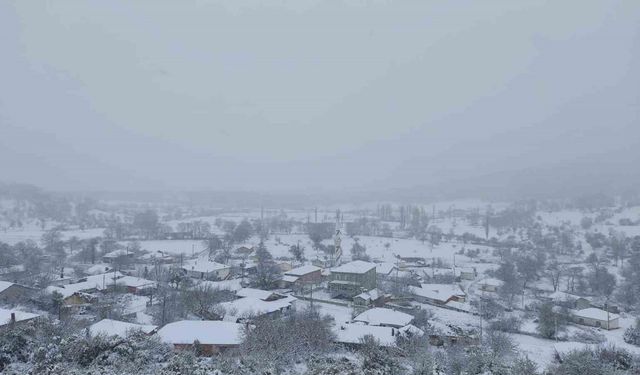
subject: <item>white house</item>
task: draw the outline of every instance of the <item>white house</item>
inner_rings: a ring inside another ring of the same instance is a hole
[[[227,265],[211,261],[205,258],[200,258],[187,262],[182,268],[189,277],[197,279],[216,280],[224,280],[230,275],[231,267]]]
[[[573,312],[574,319],[576,323],[610,330],[619,328],[619,316],[597,308],[588,308],[579,310]]]
[[[94,336],[99,335],[125,337],[133,331],[140,331],[146,334],[152,334],[157,328],[157,326],[151,325],[144,325],[131,323],[109,319],[105,319],[93,324],[87,328],[90,335]]]
[[[243,329],[244,325],[230,322],[216,321],[189,321],[185,320],[167,324],[156,333],[162,342],[172,345],[175,350],[191,349],[196,341],[198,343],[202,354],[207,355],[212,355],[229,348],[237,347],[242,343]]]
[[[452,284],[421,284],[420,288],[412,286],[409,287],[410,291],[419,302],[442,305],[446,304],[450,301],[465,302],[466,295],[458,285]]]
[[[11,310],[0,308],[0,328],[7,325],[23,322],[34,319],[39,317],[41,315],[21,311],[15,310]]]

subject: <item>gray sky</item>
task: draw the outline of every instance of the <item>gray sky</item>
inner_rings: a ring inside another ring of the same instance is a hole
[[[578,171],[591,177],[619,178],[606,173],[637,174],[640,152],[640,1],[623,1],[306,1],[121,0],[99,1],[35,1],[7,0],[0,2],[0,161],[1,179],[28,182],[55,189],[105,189],[190,188],[263,190],[268,189],[343,189],[404,187],[530,170],[550,176]]]

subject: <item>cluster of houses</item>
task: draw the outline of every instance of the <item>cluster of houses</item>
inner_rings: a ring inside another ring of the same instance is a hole
[[[250,329],[252,320],[261,316],[281,314],[295,306],[296,301],[309,293],[313,299],[313,289],[322,289],[333,301],[346,301],[348,306],[354,306],[359,313],[349,321],[339,322],[335,326],[336,342],[349,346],[359,346],[365,336],[373,336],[382,346],[394,346],[398,337],[426,334],[412,324],[415,317],[409,313],[421,303],[466,313],[475,313],[462,286],[464,281],[472,281],[482,293],[497,293],[504,283],[500,280],[485,277],[479,281],[476,269],[460,267],[444,268],[429,267],[423,258],[398,258],[397,263],[376,263],[358,260],[327,268],[310,264],[294,267],[284,262],[278,264],[283,273],[274,290],[249,289],[244,282],[245,273],[250,274],[255,268],[252,257],[255,249],[243,246],[233,252],[230,263],[241,266],[242,278],[234,278],[231,265],[218,263],[205,256],[185,260],[174,266],[198,285],[210,285],[215,288],[234,291],[235,299],[217,305],[216,314],[204,318],[212,320],[187,320],[170,323],[161,327],[104,319],[88,327],[86,332],[91,335],[112,335],[123,336],[132,331],[155,335],[178,350],[189,348],[198,343],[202,354],[214,354],[240,345],[244,330]],[[133,262],[142,261],[150,254],[134,254],[126,250],[117,250],[103,256],[104,264],[93,265],[85,270],[86,276],[78,279],[62,271],[43,292],[50,295],[60,295],[64,306],[71,308],[91,305],[101,298],[101,293],[117,288],[123,292],[139,295],[150,293],[159,286],[157,282],[116,270],[123,259]],[[573,319],[576,323],[607,329],[619,328],[619,319],[614,306],[602,306],[586,298],[557,292],[546,297],[550,302],[570,308]],[[38,290],[15,283],[0,281],[0,303],[16,305],[21,299],[32,297]],[[401,278],[411,284],[407,287],[410,303],[402,306],[394,296],[382,292],[378,287],[379,280],[396,281]],[[442,326],[429,333],[433,343],[455,342],[468,337],[454,327],[433,322]],[[0,308],[0,328],[36,319],[40,315]],[[2,269],[5,273],[21,271]]]

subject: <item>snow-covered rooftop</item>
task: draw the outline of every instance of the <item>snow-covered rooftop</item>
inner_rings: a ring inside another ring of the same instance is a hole
[[[359,260],[357,260],[344,264],[332,269],[331,272],[351,273],[362,274],[367,272],[376,267],[377,264]]]
[[[27,320],[39,317],[39,315],[37,314],[30,313],[16,310],[12,310],[0,308],[0,326],[10,323],[11,319],[11,314],[14,313],[15,315],[16,322]]]
[[[108,319],[104,319],[96,323],[95,323],[88,328],[91,335],[96,335],[103,334],[101,335],[126,337],[128,333],[135,330],[139,330],[147,334],[152,332],[158,327],[153,325],[143,325],[131,323]]]
[[[170,344],[193,344],[196,340],[202,344],[225,345],[239,345],[242,340],[242,324],[219,321],[191,321],[185,320],[167,324],[161,328],[157,333],[161,341]]]
[[[102,258],[117,258],[119,257],[132,255],[134,254],[124,249],[118,249],[120,250],[115,250],[106,254],[103,255]]]
[[[262,300],[266,300],[271,298],[274,294],[278,294],[271,291],[261,290],[262,289],[248,288],[242,288],[235,293],[239,297],[250,297]]]
[[[377,274],[385,275],[389,275],[396,267],[397,266],[393,263],[387,262],[383,263],[377,263],[376,266],[376,270]]]
[[[320,271],[321,271],[321,268],[311,265],[305,265],[290,270],[284,273],[287,275],[296,276],[302,276],[313,272]]]
[[[182,268],[189,271],[201,272],[205,273],[218,271],[220,270],[229,269],[230,267],[224,264],[219,263],[207,260],[208,259],[196,259],[198,260],[193,260],[186,263]]]
[[[0,281],[0,292],[2,292],[7,289],[13,285],[15,284],[10,282],[4,281]]]
[[[478,283],[481,285],[491,286],[498,287],[502,286],[504,283],[503,281],[495,278],[487,278],[482,280]]]
[[[612,313],[608,313],[604,310],[596,308],[587,308],[580,310],[574,311],[574,315],[578,317],[603,321],[619,319],[618,315]]]
[[[95,275],[102,274],[111,270],[111,266],[107,264],[95,264],[87,269],[85,272],[89,275]]]
[[[219,306],[224,309],[226,313],[224,319],[228,321],[236,321],[237,319],[268,314],[274,312],[290,307],[292,302],[296,300],[296,297],[288,296],[284,298],[272,301],[265,301],[261,299],[253,297],[247,297],[228,302],[220,303]]]
[[[137,277],[129,276],[125,276],[116,280],[116,285],[123,285],[128,287],[143,288],[155,288],[158,284],[154,281],[145,279]]]
[[[404,326],[410,323],[414,318],[412,315],[397,311],[385,308],[373,308],[360,314],[354,318],[354,321],[358,322],[363,322],[372,325]]]
[[[111,272],[110,273],[88,276],[85,281],[61,286],[50,286],[45,289],[45,292],[51,294],[54,292],[58,292],[65,298],[66,298],[76,293],[94,289],[99,290],[103,290],[114,284],[114,277],[117,283],[119,278],[123,276],[120,272]]]
[[[579,298],[581,298],[572,294],[560,291],[556,291],[548,295],[548,298],[554,301],[555,302],[561,302],[575,300]]]
[[[203,280],[198,282],[197,286],[210,286],[211,288],[223,290],[228,290],[236,292],[243,288],[241,284],[242,280],[240,279],[231,279],[229,280],[217,281],[213,281]]]
[[[448,301],[451,297],[458,296],[465,296],[465,294],[462,290],[458,285],[446,284],[422,284],[420,288],[411,286],[409,287],[411,292],[415,295],[438,301],[444,302]]]
[[[299,278],[300,277],[284,274],[286,275],[282,276],[282,281],[288,282],[291,283],[295,283]]]
[[[395,345],[396,336],[394,334],[399,330],[394,328],[388,327],[375,326],[357,323],[350,324],[343,324],[335,329],[336,337],[336,342],[352,344],[359,344],[364,337],[369,335],[378,340],[380,345],[389,347]]]

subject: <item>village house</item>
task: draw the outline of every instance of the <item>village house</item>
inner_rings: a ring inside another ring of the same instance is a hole
[[[385,308],[372,308],[360,314],[353,319],[354,322],[361,322],[370,325],[388,327],[400,328],[410,324],[414,318],[412,315],[401,312]]]
[[[296,298],[292,296],[283,295],[273,292],[250,288],[243,288],[235,292],[239,299],[219,304],[219,306],[222,310],[222,316],[223,320],[233,322],[241,322],[261,316],[278,314],[290,309]]]
[[[227,279],[229,280],[216,281],[212,281],[204,280],[198,281],[195,285],[195,287],[199,287],[201,288],[205,287],[213,289],[224,290],[230,291],[235,293],[243,288],[242,281],[241,279]]]
[[[62,286],[67,285],[73,283],[74,279],[72,275],[66,274],[63,272],[59,274],[46,274],[45,279],[48,279],[48,284],[51,285],[58,286]]]
[[[322,280],[322,269],[312,265],[303,265],[305,266],[297,267],[285,272],[281,280],[281,288],[300,288],[306,285],[311,285],[320,283]]]
[[[0,308],[0,330],[6,327],[17,324],[21,324],[28,321],[38,318],[40,315],[16,310],[12,310]]]
[[[619,328],[619,315],[596,308],[591,307],[579,310],[573,312],[574,321],[579,324],[611,330]]]
[[[182,268],[187,275],[188,276],[195,279],[208,280],[224,280],[228,278],[231,272],[231,268],[230,266],[208,260],[208,259],[201,258],[194,260],[185,263]]]
[[[86,275],[95,275],[107,273],[113,271],[113,267],[111,265],[102,263],[103,264],[96,264],[91,266],[87,268],[84,272]]]
[[[479,339],[475,333],[473,333],[451,324],[446,324],[432,319],[429,324],[431,325],[432,329],[429,333],[429,341],[432,346],[448,346],[457,344],[472,345],[476,345],[479,343]]]
[[[65,305],[81,305],[90,303],[96,298],[90,295],[91,292],[105,290],[117,284],[117,280],[124,276],[118,272],[111,272],[103,274],[89,276],[83,279],[79,282],[60,286],[50,286],[45,289],[45,293],[50,294],[56,292],[62,295]]]
[[[490,292],[497,292],[504,282],[501,280],[493,278],[487,278],[478,282],[478,286],[481,291]]]
[[[119,286],[125,287],[129,293],[136,294],[142,293],[151,289],[155,289],[158,287],[158,283],[154,281],[132,276],[124,276],[116,280],[116,285]]]
[[[125,249],[120,249],[108,253],[103,255],[102,258],[103,262],[108,263],[113,263],[118,262],[129,261],[134,259],[134,253],[129,251]]]
[[[424,257],[407,257],[397,256],[395,257],[402,261],[400,267],[400,268],[411,267],[424,267],[428,264],[427,263]]]
[[[351,298],[362,293],[373,289],[377,287],[376,265],[373,263],[357,260],[342,265],[331,270],[329,285],[329,291],[334,298],[339,296],[347,298]]]
[[[153,325],[144,325],[108,319],[104,319],[86,328],[91,336],[103,335],[106,336],[116,336],[124,338],[128,336],[131,332],[140,331],[148,335],[154,333],[158,327]]]
[[[422,335],[425,333],[418,328],[410,325],[400,328],[369,325],[361,323],[343,323],[335,330],[336,336],[335,341],[349,347],[356,347],[361,346],[365,337],[372,337],[377,341],[380,346],[387,347],[394,347],[398,336],[404,335],[408,336],[415,335]]]
[[[385,304],[389,298],[383,292],[376,288],[369,291],[360,294],[352,298],[354,304],[361,306],[368,306],[372,305],[377,306],[381,306]]]
[[[234,250],[232,255],[237,258],[245,259],[252,255],[254,252],[254,247],[244,246],[240,246]]]
[[[190,321],[185,320],[171,323],[170,323],[158,330],[157,334],[161,341],[172,346],[174,350],[192,350],[196,342],[198,343],[199,354],[208,356],[220,353],[225,350],[238,347],[242,343],[243,329],[244,325],[232,322],[216,321]]]
[[[252,288],[242,288],[236,292],[236,296],[240,298],[244,298],[249,297],[259,299],[263,301],[272,301],[282,299],[287,296],[272,291],[268,291],[260,289]]]
[[[31,297],[35,293],[35,289],[25,286],[5,281],[0,281],[0,302],[3,303],[13,304],[21,302],[26,300]]]
[[[458,302],[465,302],[466,295],[458,285],[452,284],[422,284],[420,288],[412,286],[409,287],[410,291],[418,302],[440,305],[444,305],[451,301]]]
[[[471,267],[467,267],[465,268],[455,268],[455,272],[457,276],[458,277],[462,280],[474,280],[477,276],[477,272],[475,268]]]

